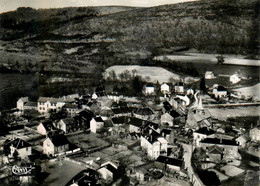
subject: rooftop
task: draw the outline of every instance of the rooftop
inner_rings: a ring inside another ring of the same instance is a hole
[[[215,131],[207,128],[208,127],[203,127],[201,128],[197,129],[199,130],[193,131],[200,134],[210,135],[215,133]]]
[[[165,163],[167,164],[176,166],[181,167],[183,162],[182,160],[177,159],[169,157],[163,156],[159,156],[156,161],[161,163]]]
[[[53,136],[50,138],[52,142],[54,145],[55,146],[60,146],[64,145],[69,144],[69,142],[65,135],[60,134],[60,135]]]
[[[237,142],[234,140],[223,139],[215,138],[206,138],[202,140],[201,143],[213,144],[224,145],[238,146]]]

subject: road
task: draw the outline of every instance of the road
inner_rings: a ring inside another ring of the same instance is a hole
[[[183,156],[185,164],[185,170],[187,167],[188,174],[190,178],[190,180],[193,186],[202,186],[204,185],[201,181],[197,174],[195,173],[193,168],[192,167],[191,163],[191,159],[193,151],[192,148],[193,148],[192,145],[190,145],[182,143],[182,146],[184,150],[184,154]]]

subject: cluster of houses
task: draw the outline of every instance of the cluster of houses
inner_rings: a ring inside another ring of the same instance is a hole
[[[50,157],[54,157],[63,154],[71,153],[81,150],[70,143],[66,136],[71,133],[82,131],[94,133],[105,133],[108,135],[121,135],[125,137],[140,141],[140,146],[143,152],[148,159],[153,160],[165,170],[165,166],[169,169],[180,172],[183,168],[185,163],[183,159],[183,150],[181,145],[183,142],[192,144],[196,148],[202,148],[206,153],[206,161],[213,162],[219,162],[241,158],[238,152],[238,148],[245,148],[249,140],[260,142],[260,127],[251,128],[248,138],[237,130],[235,136],[229,136],[223,128],[215,123],[210,113],[202,104],[202,96],[199,91],[195,92],[191,89],[186,90],[183,83],[179,82],[174,87],[174,96],[171,95],[171,86],[164,82],[160,87],[161,94],[165,95],[159,108],[141,104],[137,102],[133,102],[125,101],[124,96],[114,95],[108,95],[103,91],[94,92],[92,95],[80,96],[76,94],[65,96],[59,98],[45,97],[41,97],[35,102],[30,101],[28,97],[22,97],[17,102],[17,108],[22,112],[26,110],[35,110],[49,119],[41,120],[34,131],[45,137],[42,143],[42,153]],[[21,158],[32,155],[32,145],[22,139],[18,138],[11,140],[6,140],[5,144],[10,150],[9,156],[12,157],[16,154]],[[118,165],[111,163],[102,163],[98,170],[104,179],[111,179],[118,169]],[[213,87],[212,92],[216,98],[226,97],[228,93],[224,87],[217,85]],[[155,91],[155,87],[151,84],[146,84],[144,91],[145,95],[153,95]],[[146,170],[140,169],[136,171],[136,178],[143,181],[145,180]],[[66,113],[64,117],[51,119],[51,114],[61,112]],[[205,79],[211,79],[215,77],[213,72],[206,72]],[[189,141],[190,134],[192,134],[193,140]]]

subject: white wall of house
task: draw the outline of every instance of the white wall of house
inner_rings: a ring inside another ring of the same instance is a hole
[[[153,94],[155,89],[153,88],[155,87],[145,87],[145,94]]]
[[[37,127],[37,132],[41,134],[42,135],[46,135],[47,133],[46,129],[45,128],[41,122]]]
[[[91,132],[96,133],[97,130],[102,128],[104,126],[104,122],[98,122],[93,118],[90,122],[90,128]]]
[[[19,149],[14,148],[16,147],[10,146],[11,157],[12,155],[13,157],[13,154],[15,151],[16,150],[21,158],[22,159],[23,159],[28,156],[32,154],[32,148],[31,147],[27,147]]]
[[[227,91],[217,91],[217,89],[213,89],[213,94],[214,94],[216,98],[222,98],[227,96]]]
[[[173,126],[174,118],[168,113],[164,113],[166,114],[161,115],[161,124],[165,124],[167,123],[170,125],[168,126]]]
[[[43,143],[43,153],[49,155],[53,155],[53,157],[55,153],[54,146],[51,140],[49,139],[51,138],[48,138],[44,140]]]
[[[62,121],[64,120],[60,120],[56,125],[57,128],[62,130],[66,133],[67,133],[66,126],[66,124]]]
[[[241,79],[238,74],[232,74],[234,75],[230,76],[230,82],[232,82],[234,84],[239,82],[240,80],[241,82]]]
[[[97,170],[99,171],[96,171],[102,176],[100,177],[106,180],[113,179],[113,173],[106,168],[104,167],[101,168]]]
[[[251,129],[249,134],[252,140],[255,141],[260,141],[260,130],[256,128],[252,128],[254,129]]]
[[[170,92],[170,88],[169,85],[168,85],[165,83],[161,85],[161,92],[164,94],[166,94]]]
[[[196,147],[200,147],[200,141],[208,137],[207,136],[207,135],[195,132],[193,134],[193,142],[194,142]]]
[[[129,126],[129,132],[132,133],[134,132],[139,133],[141,132],[141,128],[131,124]]]

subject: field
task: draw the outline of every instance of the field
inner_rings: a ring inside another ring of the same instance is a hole
[[[212,116],[217,119],[221,120],[225,120],[229,118],[233,118],[247,116],[260,116],[260,107],[250,106],[251,107],[247,107],[231,108],[222,108],[224,109],[216,108],[212,108],[208,109]]]
[[[233,89],[235,90],[233,91],[240,92],[244,95],[253,96],[258,98],[259,100],[260,98],[260,83],[257,84],[253,86],[247,87],[237,89]]]
[[[159,83],[168,82],[169,82],[169,79],[173,79],[176,81],[180,81],[180,76],[171,72],[160,67],[143,66],[133,65],[115,65],[117,66],[112,66],[106,69],[105,71],[104,78],[107,78],[110,71],[115,71],[115,72],[118,78],[119,76],[119,75],[127,70],[131,73],[133,73],[136,69],[136,75],[140,76],[144,79],[150,82],[156,83],[158,81]],[[194,81],[197,79],[190,77],[186,77],[185,80],[185,82],[190,81]]]

